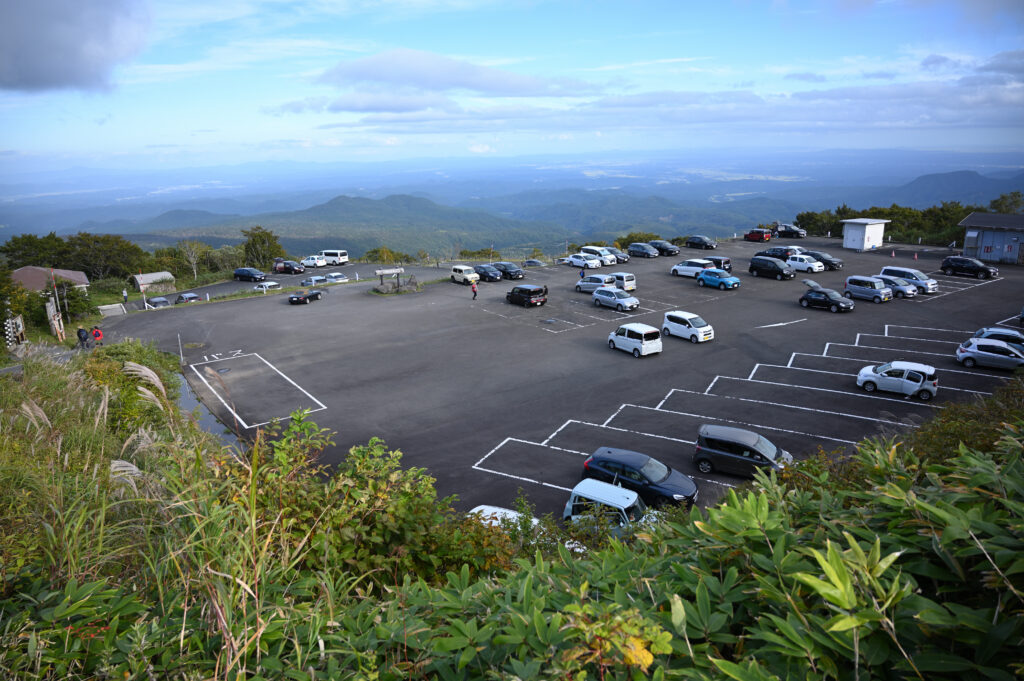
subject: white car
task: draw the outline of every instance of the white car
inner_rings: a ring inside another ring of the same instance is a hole
[[[657,328],[641,323],[626,323],[608,335],[608,345],[610,349],[616,349],[631,353],[636,358],[646,355],[662,352],[662,345],[661,334]]]
[[[824,271],[824,265],[808,255],[793,255],[788,258],[786,263],[795,270],[803,272],[809,272],[816,273]]]
[[[338,272],[330,272],[325,275],[326,281],[329,283],[345,283],[349,281],[349,278],[345,274]]]
[[[578,267],[582,269],[593,268],[600,268],[602,265],[600,258],[592,254],[579,253],[568,256],[567,264],[574,267]]]
[[[301,264],[306,267],[322,267],[327,266],[327,259],[322,255],[310,255],[301,261]]]
[[[593,291],[592,296],[595,306],[599,307],[604,306],[613,308],[621,312],[628,310],[633,310],[639,308],[639,301],[628,293],[613,286],[607,286],[598,288]]]
[[[506,524],[513,525],[518,525],[525,516],[516,510],[490,505],[479,505],[469,511],[469,515],[477,515],[483,524],[498,527],[500,527]],[[539,520],[531,516],[530,521],[531,527],[535,527],[539,524]]]
[[[266,293],[267,291],[281,288],[281,283],[274,281],[264,281],[257,284],[253,287],[254,290]]]
[[[665,312],[662,331],[665,337],[674,336],[686,339],[693,343],[706,342],[714,339],[714,331],[712,326],[696,314],[680,310]]]
[[[856,381],[857,386],[870,393],[876,390],[898,393],[908,396],[916,396],[924,402],[936,396],[938,387],[938,383],[934,367],[919,363],[904,361],[894,361],[880,366],[866,366],[859,371]]]
[[[617,264],[617,259],[615,255],[603,247],[595,246],[583,246],[580,250],[581,253],[595,255],[600,259],[603,265],[608,266]]]
[[[671,268],[671,274],[675,276],[687,276],[695,278],[701,270],[715,268],[716,266],[714,262],[706,259],[691,259],[679,263]]]

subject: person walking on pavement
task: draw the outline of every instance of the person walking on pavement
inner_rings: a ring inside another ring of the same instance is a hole
[[[585,269],[581,268],[580,272],[579,273],[579,278],[582,279],[584,278],[585,274]]]
[[[82,326],[79,326],[77,330],[77,336],[79,343],[79,349],[87,349],[87,344],[90,336],[89,332],[85,330]]]
[[[124,304],[127,304],[128,300],[128,294],[126,288],[122,288],[122,295]]]
[[[476,300],[478,291],[477,284],[476,282],[473,282],[471,288],[473,295],[473,296],[472,300]]]
[[[103,331],[97,326],[92,327],[92,336],[97,347],[103,345]]]

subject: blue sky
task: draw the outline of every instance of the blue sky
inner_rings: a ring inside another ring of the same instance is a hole
[[[79,166],[156,168],[272,160],[344,161],[582,153],[621,150],[890,148],[965,151],[1024,150],[1024,3],[1020,0],[757,1],[449,0],[35,0],[0,3],[0,176],[6,182],[19,170]]]

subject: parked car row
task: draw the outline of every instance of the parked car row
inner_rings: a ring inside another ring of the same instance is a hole
[[[661,330],[649,325],[640,323],[629,323],[621,325],[608,335],[608,345],[610,349],[628,352],[637,358],[648,355],[662,352],[662,334],[666,337],[676,336],[694,343],[706,342],[714,339],[714,328],[698,315],[682,310],[674,310],[664,313]]]
[[[971,368],[977,366],[1011,370],[1024,367],[1024,332],[1006,327],[983,327],[959,345],[956,351],[956,360],[965,367]]]

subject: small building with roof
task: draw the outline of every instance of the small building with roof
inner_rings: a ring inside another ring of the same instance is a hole
[[[173,292],[175,289],[175,278],[170,272],[160,271],[161,272],[142,273],[129,277],[134,290],[145,293],[166,292]]]
[[[994,263],[1024,264],[1024,248],[1020,247],[1024,239],[1024,215],[977,212],[973,212],[957,224],[965,229],[963,255]]]
[[[843,248],[861,251],[871,250],[883,246],[885,225],[891,220],[868,218],[842,219],[843,229]]]
[[[52,290],[54,280],[62,280],[87,293],[89,284],[88,276],[81,271],[35,266],[25,266],[12,271],[11,276],[13,281],[19,284],[27,290],[42,292]]]

